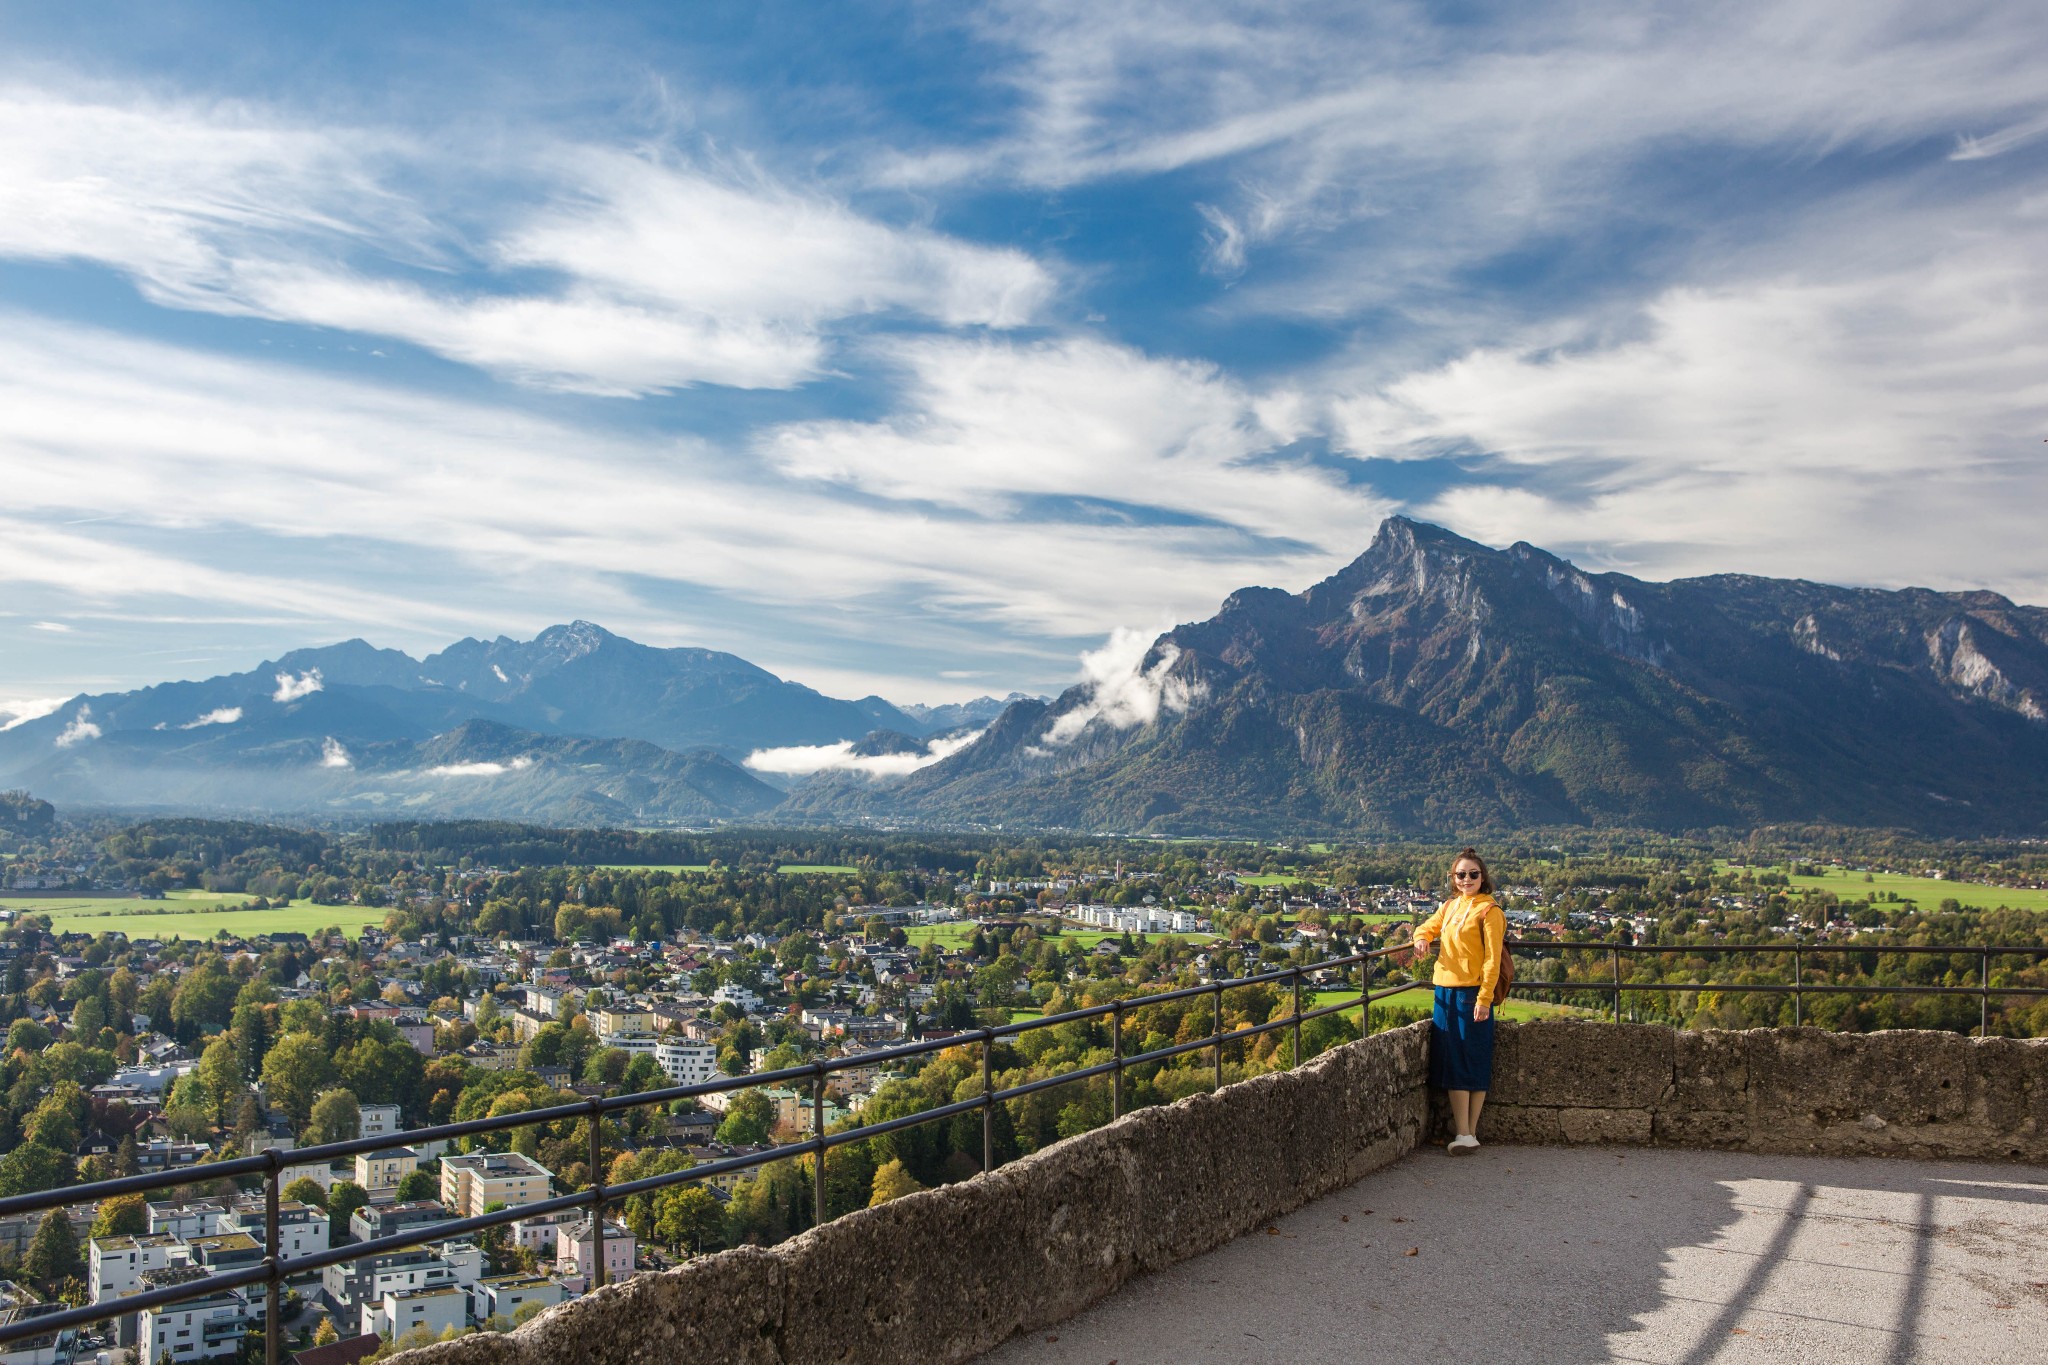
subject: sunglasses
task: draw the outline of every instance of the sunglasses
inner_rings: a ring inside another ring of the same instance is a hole
[[[1482,878],[1483,874],[1475,869],[1470,871],[1454,871],[1452,874],[1454,880],[1463,880],[1470,879],[1477,880]]]

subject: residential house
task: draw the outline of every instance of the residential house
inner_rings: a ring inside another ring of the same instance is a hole
[[[582,1294],[595,1287],[594,1272],[598,1265],[592,1219],[586,1216],[559,1231],[556,1265],[557,1274],[574,1294]],[[604,1270],[606,1283],[619,1283],[633,1276],[637,1251],[637,1239],[629,1229],[608,1219],[604,1223]]]
[[[418,1168],[418,1156],[412,1149],[405,1147],[390,1147],[367,1153],[360,1153],[354,1158],[355,1181],[374,1196],[379,1192],[395,1190],[404,1178]]]

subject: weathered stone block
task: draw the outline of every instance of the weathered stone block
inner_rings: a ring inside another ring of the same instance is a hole
[[[1749,1043],[1744,1033],[1721,1030],[1701,1032],[1677,1032],[1673,1040],[1674,1093],[1668,1108],[1682,1113],[1713,1112],[1745,1113],[1748,1106],[1748,1071]]]
[[[786,1287],[780,1358],[792,1365],[826,1362],[960,1361],[992,1348],[1023,1325],[1038,1287],[1020,1274],[1019,1252],[1031,1243],[1023,1182],[989,1176],[912,1194],[814,1228],[770,1253],[782,1264]]]
[[[436,1343],[404,1352],[398,1357],[408,1365],[525,1365],[526,1358],[521,1351],[520,1344],[513,1336],[499,1333],[478,1333],[447,1342]]]
[[[2048,1159],[2048,1040],[1973,1039],[1969,1056],[1969,1076],[1965,1104],[1966,1122],[1984,1131],[2003,1159]]]
[[[1490,1099],[1483,1109],[1478,1127],[1480,1139],[1487,1143],[1526,1145],[1556,1145],[1565,1141],[1559,1118],[1562,1111],[1556,1107],[1498,1102]]]
[[[1283,1072],[1254,1077],[1210,1096],[1198,1096],[1190,1118],[1197,1118],[1216,1176],[1211,1198],[1213,1210],[1225,1239],[1239,1235],[1304,1202],[1297,1185],[1294,1146],[1306,1085],[1300,1076]]]
[[[1652,1113],[1646,1109],[1615,1109],[1574,1107],[1557,1110],[1558,1122],[1564,1141],[1574,1144],[1630,1143],[1639,1145],[1650,1143],[1653,1134]]]
[[[1055,1145],[998,1170],[990,1180],[1015,1184],[1023,1202],[1024,1242],[1013,1249],[1010,1272],[1033,1284],[1021,1325],[1025,1329],[1063,1320],[1114,1290],[1137,1270],[1136,1252],[1146,1214],[1139,1201],[1138,1169],[1145,1156],[1135,1140],[1138,1124],[1121,1122]]]
[[[1712,1109],[1694,1110],[1671,1108],[1655,1112],[1652,1117],[1652,1141],[1655,1145],[1689,1147],[1740,1149],[1749,1144],[1749,1119],[1747,1113]]]
[[[643,1276],[595,1291],[545,1313],[511,1335],[527,1365],[545,1365],[570,1360],[616,1365],[660,1361],[729,1361],[757,1365],[779,1365],[784,1358],[778,1346],[785,1304],[784,1268],[776,1256],[758,1248],[742,1248],[694,1260],[673,1271]],[[465,1359],[446,1361],[441,1365],[487,1365]]]
[[[1131,1126],[1131,1139],[1146,1156],[1135,1173],[1135,1197],[1145,1215],[1135,1235],[1133,1258],[1141,1271],[1170,1265],[1213,1248],[1224,1239],[1214,1209],[1217,1176],[1210,1144],[1193,1138],[1186,1121],[1196,1101],[1210,1098],[1200,1095],[1169,1106],[1142,1110],[1123,1121]]]
[[[1957,1123],[1965,1114],[1972,1041],[1954,1034],[1925,1031],[1893,1031],[1862,1035],[1840,1035],[1809,1029],[1752,1030],[1744,1036],[1749,1040],[1749,1087],[1752,1133],[1760,1151],[1832,1150],[1821,1138],[1827,1130],[1873,1118],[1890,1127]]]
[[[1498,1026],[1492,1099],[1509,1103],[1601,1108],[1649,1108],[1665,1103],[1673,1084],[1674,1031],[1662,1026],[1594,1023],[1574,1020],[1546,1020]]]

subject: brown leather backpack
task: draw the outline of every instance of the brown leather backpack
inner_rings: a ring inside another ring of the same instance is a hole
[[[1501,951],[1498,976],[1495,992],[1489,1004],[1490,1009],[1496,1007],[1508,999],[1513,987],[1515,978],[1515,967],[1504,935]]]

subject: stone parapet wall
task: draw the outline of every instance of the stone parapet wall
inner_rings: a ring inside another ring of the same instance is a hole
[[[1424,1022],[1335,1049],[1303,1066],[1139,1112],[978,1177],[845,1216],[772,1249],[739,1248],[593,1292],[508,1334],[477,1334],[403,1355],[404,1365],[565,1365],[962,1361],[1017,1333],[1057,1324],[1141,1274],[1197,1256],[1395,1161],[1419,1144],[1433,1120],[1424,1088],[1429,1026]],[[2048,1043],[1918,1032],[1839,1035],[1809,1028],[1684,1034],[1665,1027],[1552,1020],[1499,1027],[1494,1085],[1480,1127],[1487,1142],[1671,1145],[1769,1152],[2048,1162]]]
[[[1857,1035],[1806,1028],[1682,1032],[1661,1026],[1552,1020],[1502,1027],[1498,1032],[1494,1084],[1479,1126],[1484,1140],[1507,1143],[1619,1143],[1731,1149],[1780,1154],[1885,1155],[1926,1159],[2048,1161],[2048,1040],[1978,1039],[1935,1031],[1891,1031]]]
[[[404,1354],[405,1365],[623,1365],[627,1362],[760,1362],[765,1365],[829,1362],[964,1361],[1014,1334],[1062,1321],[1140,1274],[1202,1254],[1403,1157],[1422,1140],[1428,1024],[1417,1024],[1331,1050],[1296,1070],[1266,1074],[1167,1106],[1146,1109],[962,1183],[913,1194],[830,1222],[772,1249],[740,1248],[596,1291],[508,1334],[478,1334]]]

